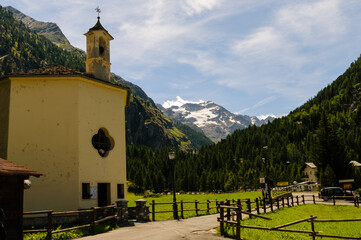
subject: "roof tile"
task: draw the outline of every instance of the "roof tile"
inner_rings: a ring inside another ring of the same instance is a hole
[[[30,176],[34,176],[38,177],[42,175],[39,172],[29,169],[17,164],[7,160],[0,158],[0,175],[19,175]]]
[[[17,75],[15,76],[22,75],[86,75],[85,73],[81,72],[65,67],[61,65],[50,65],[52,66],[47,66],[42,68],[34,69],[28,71],[15,73],[11,73],[8,75],[12,76]]]

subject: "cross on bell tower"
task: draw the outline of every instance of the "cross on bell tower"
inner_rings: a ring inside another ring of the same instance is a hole
[[[90,28],[88,32],[84,34],[86,37],[87,52],[86,65],[86,72],[96,78],[107,81],[110,81],[110,41],[114,39],[108,32],[101,24],[99,15],[101,11],[99,7],[95,9],[98,14],[98,20],[94,27]]]

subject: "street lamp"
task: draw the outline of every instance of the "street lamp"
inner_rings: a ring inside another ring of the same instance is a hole
[[[266,191],[266,195],[268,195],[269,201],[270,203],[272,200],[271,192],[270,179],[268,177],[268,173],[267,175],[268,170],[267,161],[265,157],[263,157],[262,160],[265,165],[265,181]],[[263,146],[263,149],[267,150],[268,148],[268,146]]]
[[[178,212],[176,200],[175,181],[175,152],[171,151],[170,153],[169,151],[169,159],[171,160],[173,168],[173,213],[174,219],[179,219],[178,214]]]

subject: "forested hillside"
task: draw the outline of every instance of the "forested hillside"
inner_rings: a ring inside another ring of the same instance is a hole
[[[237,130],[230,136],[218,143],[203,147],[195,154],[177,153],[176,173],[177,177],[177,189],[187,191],[210,190],[232,190],[240,188],[254,188],[259,187],[259,178],[267,176],[271,178],[274,183],[281,181],[298,182],[302,181],[301,170],[305,162],[313,162],[319,167],[318,175],[323,186],[337,185],[339,179],[355,179],[354,187],[361,187],[361,173],[350,166],[349,161],[354,160],[361,162],[361,58],[359,58],[339,77],[330,85],[323,89],[313,98],[300,107],[291,112],[288,116],[275,120],[271,123],[259,127],[253,126],[243,130]],[[167,158],[167,149],[154,152],[144,148],[139,150],[128,148],[128,178],[143,189],[151,189],[158,191],[171,188],[170,173],[170,164]],[[159,179],[167,179],[166,186],[159,185]]]
[[[30,30],[21,22],[13,18],[12,14],[0,6],[0,76],[12,72],[19,72],[42,67],[53,64],[58,64],[80,71],[85,71],[84,59],[75,54],[73,54],[58,47],[49,40],[42,36],[37,35],[36,33]]]

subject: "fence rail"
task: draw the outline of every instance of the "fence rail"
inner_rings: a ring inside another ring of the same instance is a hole
[[[324,200],[320,199],[311,194],[309,195],[294,196],[282,197],[273,197],[271,202],[266,198],[256,198],[253,202],[249,199],[238,199],[226,200],[225,204],[229,206],[235,206],[241,204],[242,209],[247,209],[250,213],[254,208],[257,212],[258,215],[263,211],[265,214],[269,209],[272,211],[277,208],[278,209],[281,207],[289,207],[291,206],[309,203],[315,203],[313,204],[324,202]],[[200,213],[198,212],[205,212],[209,213],[211,209],[217,209],[217,214],[219,211],[218,204],[219,206],[220,201],[216,200],[207,200],[206,202],[192,201],[181,201],[176,202],[177,206],[178,213],[180,213],[180,216],[183,220],[184,216],[184,212],[195,211],[197,217]],[[152,200],[151,204],[151,209],[150,213],[152,216],[152,221],[156,221],[156,214],[169,213],[174,213],[174,209],[166,210],[160,210],[156,211],[156,205],[168,205],[173,206],[174,202],[162,202],[158,203]],[[335,206],[337,201],[346,199],[353,200],[355,206],[359,206],[360,198],[355,198],[351,196],[347,197],[331,196],[327,198],[332,201]],[[185,204],[193,204],[194,208],[185,208]],[[207,205],[203,208],[200,208],[200,205]],[[215,205],[211,206],[212,203],[215,203]]]
[[[276,197],[272,199],[273,200],[257,198],[253,201],[249,199],[245,200],[229,201],[229,200],[220,202],[219,208],[220,216],[218,220],[220,223],[220,231],[223,236],[225,233],[225,224],[229,224],[236,228],[236,233],[235,235],[236,239],[241,239],[241,228],[245,228],[262,230],[273,231],[279,231],[309,234],[313,240],[317,237],[324,237],[346,239],[361,239],[361,234],[359,237],[341,236],[326,234],[321,234],[315,231],[314,224],[317,222],[350,222],[361,221],[361,219],[316,219],[318,216],[312,216],[309,218],[303,219],[278,226],[270,228],[269,227],[249,226],[245,226],[241,225],[242,218],[242,214],[246,214],[250,217],[258,217],[271,220],[259,215],[263,209],[264,214],[268,211],[274,211],[275,208],[279,209],[281,207],[291,207],[295,205],[305,204],[308,202],[316,204],[321,201],[313,195],[300,195],[302,196],[290,197]],[[333,201],[333,205],[336,205],[336,202],[340,200],[353,200],[354,206],[359,207],[360,198],[356,197],[342,197],[332,196],[328,198]],[[291,226],[299,223],[306,222],[306,221],[311,223],[311,230],[283,229],[285,227]],[[242,206],[242,202],[246,202],[246,206]],[[257,214],[250,213],[255,210]],[[255,205],[255,208],[250,207]]]
[[[185,201],[181,200],[180,202],[176,202],[177,206],[178,213],[180,213],[180,217],[184,220],[184,212],[195,211],[197,216],[199,215],[199,212],[207,212],[208,215],[211,209],[217,209],[217,213],[218,211],[218,201],[216,200],[208,200],[205,202],[200,202],[196,200],[194,201]],[[150,212],[152,215],[152,221],[155,221],[155,214],[164,213],[170,213],[170,212],[174,213],[174,210],[166,210],[156,211],[156,205],[173,205],[174,203],[175,202],[156,203],[154,199],[150,204],[152,207],[152,211]],[[184,205],[188,204],[186,205],[193,204],[194,204],[194,208],[185,208]],[[200,205],[206,205],[205,208],[200,208]],[[214,206],[211,206],[212,203],[214,203]],[[179,204],[180,208],[178,206]]]
[[[83,228],[90,227],[92,232],[96,231],[95,230],[95,226],[100,223],[109,220],[113,220],[112,224],[115,225],[116,217],[117,218],[115,205],[111,205],[103,207],[93,207],[89,210],[70,211],[56,212],[52,210],[36,211],[28,212],[24,212],[23,215],[32,215],[47,214],[47,224],[46,228],[40,229],[23,230],[23,233],[28,233],[47,232],[46,239],[51,239],[51,235],[62,232],[74,230]],[[90,213],[90,221],[88,224],[77,226],[62,229],[54,230],[53,227],[53,217],[56,216],[64,215],[79,214],[83,213]],[[97,210],[104,210],[107,209],[110,211],[110,215],[102,218],[97,218]]]

